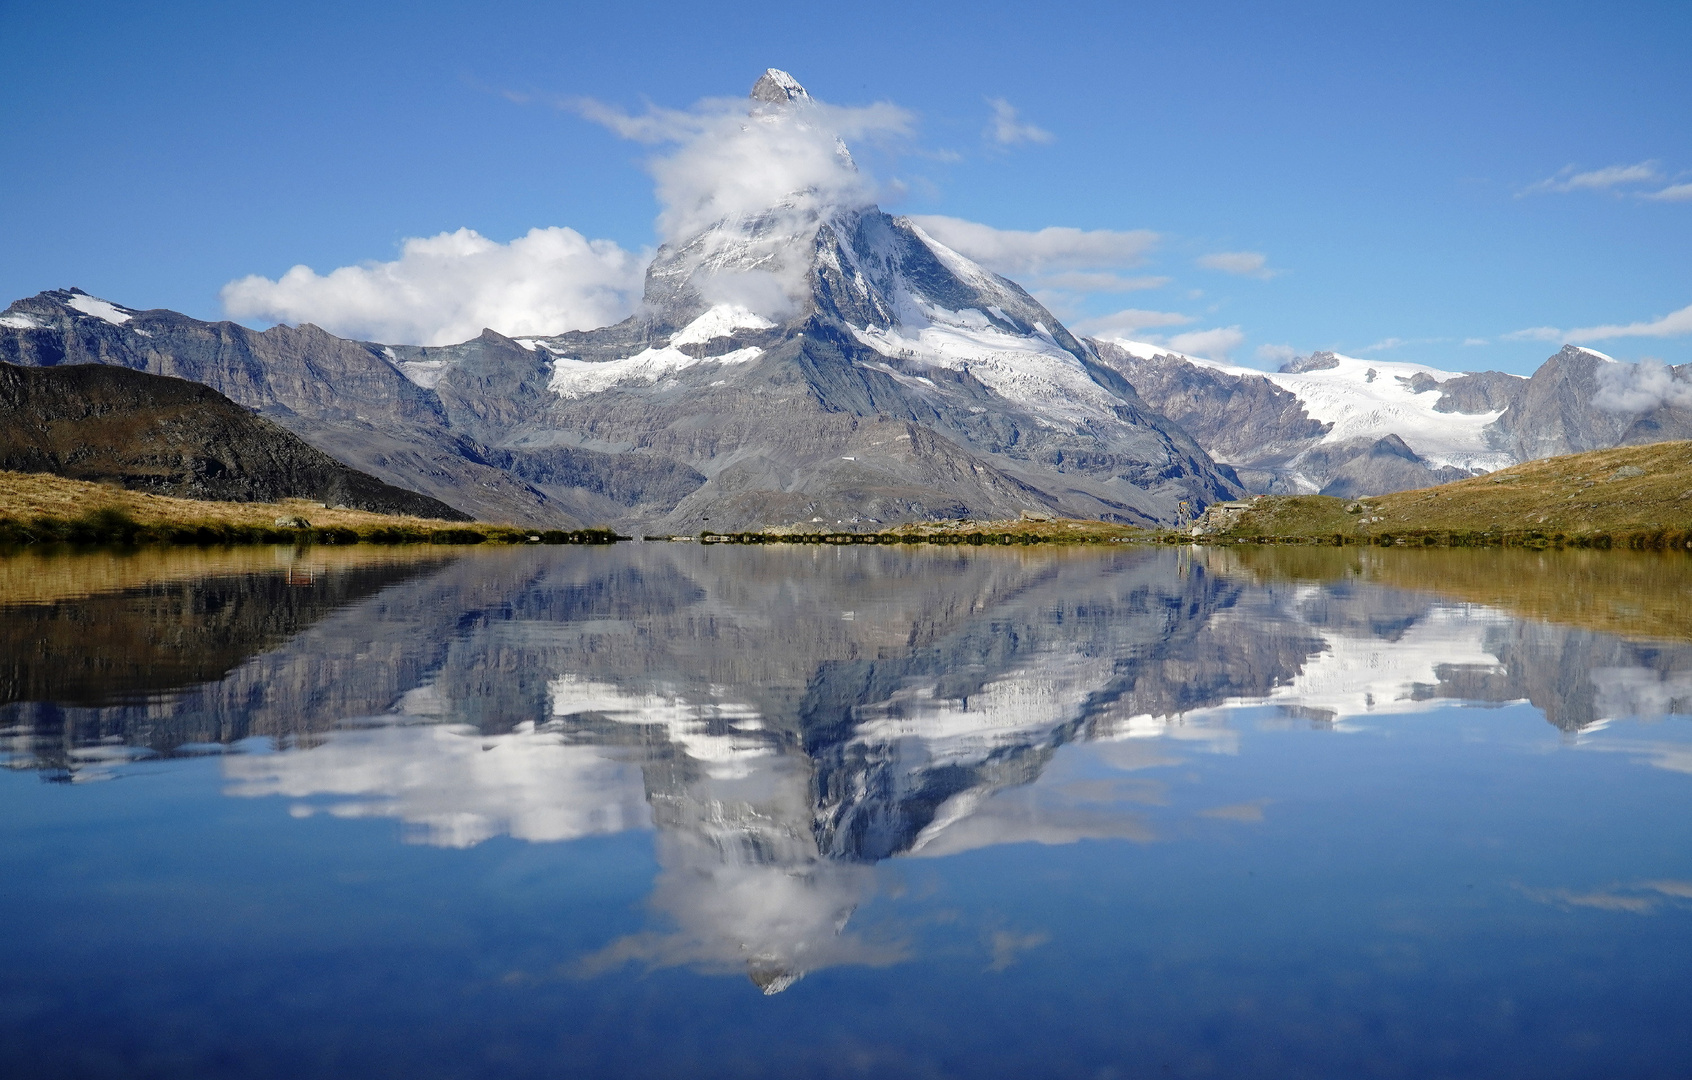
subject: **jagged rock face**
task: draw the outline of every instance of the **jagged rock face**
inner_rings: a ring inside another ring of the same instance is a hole
[[[458,520],[468,517],[435,499],[389,485],[340,463],[277,425],[255,415],[202,384],[92,363],[39,369],[0,363],[0,469],[53,474],[172,496],[245,502],[303,498],[339,507]]]
[[[1619,446],[1692,438],[1692,409],[1658,403],[1635,412],[1624,407],[1625,398],[1611,405],[1606,394],[1606,374],[1618,370],[1612,360],[1586,349],[1567,345],[1537,370],[1509,411],[1501,417],[1496,427],[1503,443],[1520,461]],[[1685,386],[1687,372],[1673,368],[1665,374]]]
[[[256,332],[160,312],[136,313],[71,293],[42,294],[0,316],[0,358],[41,365],[88,359],[203,381],[266,414],[339,459],[482,516],[530,521],[567,520],[682,531],[755,528],[821,520],[830,527],[865,528],[913,519],[1013,517],[1024,510],[1144,524],[1172,521],[1181,502],[1193,508],[1243,493],[1236,479],[1024,291],[872,206],[820,206],[813,193],[799,192],[765,211],[723,220],[659,251],[649,271],[643,311],[607,329],[514,341],[489,331],[471,342],[442,348],[388,347],[337,339],[313,327]],[[751,117],[812,107],[802,86],[772,69],[755,86]]]

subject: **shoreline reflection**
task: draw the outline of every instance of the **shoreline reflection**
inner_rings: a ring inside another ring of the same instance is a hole
[[[97,671],[58,662],[79,643],[69,629],[18,662],[0,718],[7,765],[70,777],[104,775],[141,753],[188,753],[268,736],[277,752],[228,755],[222,765],[230,797],[286,799],[294,816],[392,817],[412,842],[462,849],[502,835],[539,843],[651,829],[659,870],[649,904],[667,928],[624,936],[581,961],[587,974],[631,963],[743,972],[768,995],[828,966],[897,964],[907,947],[854,930],[852,915],[877,892],[876,863],[893,858],[935,858],[1004,844],[1158,840],[1154,811],[1172,801],[1195,754],[1240,755],[1243,717],[1271,716],[1340,734],[1450,704],[1531,704],[1576,749],[1621,753],[1649,766],[1692,773],[1692,743],[1614,737],[1616,719],[1679,716],[1692,710],[1692,642],[1659,639],[1673,624],[1660,598],[1686,596],[1692,571],[1668,560],[1566,564],[1623,591],[1593,594],[1591,620],[1538,621],[1485,601],[1521,574],[1528,606],[1550,604],[1544,556],[1451,553],[1189,550],[961,552],[872,549],[720,549],[650,544],[587,552],[494,551],[443,562],[328,568],[305,590],[283,591],[266,575],[197,579],[37,609],[68,628],[98,609],[115,629],[97,647],[113,661]],[[126,654],[122,635],[163,612],[183,627],[178,654],[155,634]],[[1263,821],[1261,799],[1205,807],[1197,815],[1238,827]],[[1605,631],[1649,584],[1637,639]],[[1084,745],[1089,773],[1063,756]]]

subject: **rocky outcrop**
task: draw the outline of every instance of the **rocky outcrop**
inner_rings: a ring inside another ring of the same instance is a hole
[[[241,502],[303,498],[333,506],[451,520],[468,520],[467,516],[432,498],[383,483],[324,454],[295,435],[199,383],[98,364],[32,368],[0,363],[0,469],[48,473],[163,495]]]
[[[1362,441],[1313,447],[1300,456],[1299,467],[1325,478],[1319,494],[1348,498],[1424,488],[1472,476],[1469,471],[1448,466],[1437,466],[1418,455],[1400,436],[1392,434],[1371,442]]]

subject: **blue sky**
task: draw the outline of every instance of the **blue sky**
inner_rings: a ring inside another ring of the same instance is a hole
[[[626,140],[563,103],[587,97],[631,113],[742,93],[767,65],[789,69],[821,100],[849,107],[888,101],[909,114],[908,132],[869,137],[852,149],[885,189],[885,209],[1030,231],[1052,226],[1156,234],[1110,261],[1073,261],[1033,284],[1073,326],[1104,327],[1116,311],[1140,312],[1138,337],[1234,331],[1209,340],[1240,362],[1271,365],[1279,350],[1329,349],[1459,369],[1530,371],[1570,334],[1619,358],[1692,362],[1692,312],[1652,325],[1692,304],[1692,197],[1692,117],[1692,4],[940,4],[782,5],[452,3],[235,5],[0,4],[9,49],[0,74],[0,202],[7,210],[0,302],[72,284],[124,305],[222,317],[221,288],[249,274],[275,279],[297,263],[318,271],[399,257],[402,241],[468,228],[501,245],[540,227],[564,226],[636,254],[657,243],[650,147]]]

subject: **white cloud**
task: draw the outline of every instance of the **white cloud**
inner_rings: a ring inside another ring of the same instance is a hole
[[[1168,346],[1177,351],[1218,361],[1227,361],[1232,351],[1244,342],[1246,336],[1236,326],[1189,332],[1171,337],[1167,342]]]
[[[1134,338],[1138,332],[1148,329],[1189,324],[1194,321],[1193,317],[1177,313],[1135,309],[1126,309],[1112,314],[1076,322],[1071,329],[1084,336],[1108,338]]]
[[[1663,406],[1676,407],[1692,406],[1692,383],[1676,379],[1671,371],[1659,361],[1647,359],[1635,364],[1608,364],[1600,367],[1596,375],[1601,389],[1592,399],[1595,407],[1610,411],[1628,413],[1643,413]]]
[[[1638,322],[1622,325],[1606,325],[1569,330],[1566,338],[1580,340],[1601,340],[1622,337],[1676,337],[1692,333],[1692,304],[1651,322]]]
[[[1299,355],[1296,349],[1289,345],[1279,344],[1266,344],[1258,347],[1255,351],[1255,356],[1260,362],[1273,363],[1278,365],[1286,363]]]
[[[1359,351],[1368,352],[1383,351],[1393,349],[1406,344],[1406,340],[1398,337],[1388,337],[1363,348]]]
[[[1267,280],[1281,272],[1267,267],[1267,256],[1256,252],[1221,252],[1201,256],[1195,260],[1196,264],[1202,267],[1240,276],[1249,276]]]
[[[1692,183],[1682,183],[1669,186],[1655,192],[1647,194],[1643,197],[1649,199],[1663,201],[1692,201]]]
[[[219,294],[229,317],[296,324],[310,322],[338,335],[395,344],[443,345],[468,340],[488,327],[509,336],[552,334],[607,325],[630,315],[641,297],[645,259],[607,240],[589,240],[570,228],[538,228],[503,245],[467,228],[404,241],[399,259],[338,268],[322,275],[300,264],[274,281],[254,274],[226,284]]]
[[[1019,111],[1003,98],[991,98],[986,100],[992,111],[992,116],[985,132],[986,137],[1000,145],[1014,145],[1024,143],[1048,144],[1056,140],[1052,133],[1019,118]]]
[[[1563,332],[1555,327],[1542,326],[1522,329],[1501,335],[1502,340],[1521,341],[1537,341],[1554,342],[1562,340],[1564,336]]]
[[[1514,341],[1527,340],[1553,342],[1595,341],[1625,337],[1675,337],[1692,334],[1692,304],[1660,318],[1626,324],[1610,324],[1565,330],[1547,326],[1527,328],[1501,335],[1501,339]]]
[[[486,326],[508,335],[541,335],[602,326],[632,314],[642,294],[645,259],[608,241],[589,241],[568,228],[549,228],[501,245],[468,229],[405,241],[399,260],[343,267],[323,275],[299,265],[274,282],[255,275],[225,285],[222,301],[231,317],[314,323],[338,334],[397,343],[446,344],[472,338]],[[558,103],[632,140],[669,148],[648,162],[661,208],[657,229],[667,242],[690,237],[719,221],[765,215],[771,233],[814,228],[821,210],[867,205],[875,201],[878,188],[853,162],[844,140],[906,134],[911,115],[889,103],[846,109],[808,99],[774,106],[745,99],[707,100],[685,111],[652,107],[635,116],[589,99]],[[775,312],[786,306],[789,281],[772,272],[740,272],[702,282],[708,297]]]
[[[628,139],[675,149],[648,162],[661,206],[658,231],[667,242],[685,239],[719,221],[765,213],[779,206],[801,216],[821,209],[866,206],[876,201],[879,192],[873,180],[856,167],[844,140],[901,136],[911,132],[914,117],[905,110],[884,102],[864,107],[842,107],[808,99],[777,105],[750,102],[746,99],[708,99],[685,111],[650,107],[641,115],[631,115],[591,99],[575,99],[564,106]]]
[[[958,218],[922,214],[909,219],[940,242],[998,272],[1006,275],[1120,268],[1141,264],[1159,239],[1158,234],[1145,230],[1119,231],[1050,226],[1036,231],[1004,230]]]
[[[1586,190],[1606,190],[1623,185],[1649,182],[1661,179],[1657,161],[1645,161],[1630,165],[1615,165],[1584,172],[1575,172],[1576,166],[1568,166],[1553,176],[1536,182],[1528,186],[1523,193],[1544,192],[1565,193]]]
[[[1485,346],[1490,344],[1489,340],[1484,338],[1470,337],[1465,339],[1460,343],[1465,347]]]
[[[487,735],[469,725],[424,725],[335,732],[312,749],[223,759],[228,794],[239,797],[281,796],[314,803],[295,803],[295,817],[323,811],[338,817],[393,817],[420,829],[417,838],[430,845],[465,848],[502,834],[534,842],[552,842],[652,827],[638,765],[619,759],[609,748],[568,743],[562,736],[525,727],[511,733]]]

